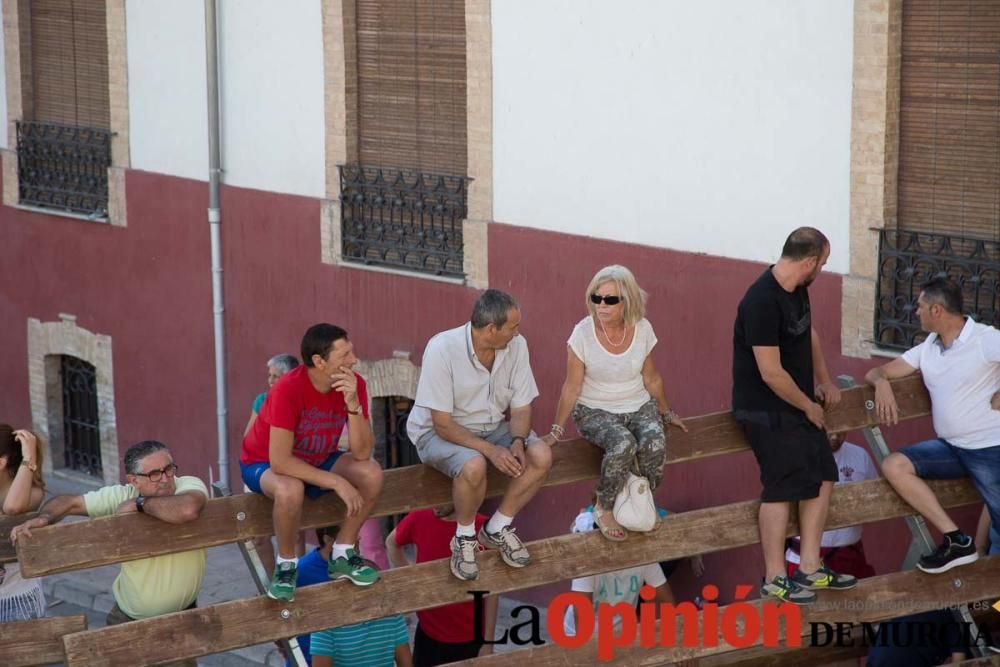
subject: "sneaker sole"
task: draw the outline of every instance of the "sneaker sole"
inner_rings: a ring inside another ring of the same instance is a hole
[[[918,561],[917,568],[925,573],[936,574],[942,573],[959,566],[973,563],[979,559],[979,553],[974,553],[953,560],[937,568],[929,568],[921,565]]]
[[[450,563],[450,570],[453,575],[460,580],[467,581],[473,581],[478,579],[478,572],[471,576],[465,576],[461,573]]]
[[[856,587],[858,582],[856,581],[850,585],[832,586],[834,585],[820,586],[814,586],[808,585],[802,582],[796,581],[796,583],[802,588],[811,591],[821,591],[825,590],[836,591],[850,590]]]
[[[517,568],[522,568],[530,564],[530,558],[524,562],[520,562],[509,559],[503,549],[499,546],[493,544],[488,541],[486,541],[480,536],[479,542],[489,550],[494,550],[499,552],[503,561],[509,566]]]
[[[762,600],[771,600],[779,602],[788,602],[800,606],[804,606],[814,604],[817,600],[815,597],[811,600],[797,600],[790,598],[782,598],[771,594],[767,592],[761,591],[761,596]]]
[[[275,596],[277,595],[272,594],[270,590],[265,592],[267,597],[273,600],[277,600],[285,602],[290,602],[294,601],[294,595],[288,598],[281,597]]]
[[[331,578],[332,581],[348,580],[357,586],[363,587],[371,585],[378,582],[379,578],[372,581],[366,582],[357,580],[352,578],[348,575],[344,574],[339,574],[336,576]]]

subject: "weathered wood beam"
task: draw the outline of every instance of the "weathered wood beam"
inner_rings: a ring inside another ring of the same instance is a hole
[[[803,645],[808,644],[812,622],[847,623],[875,622],[922,611],[937,605],[946,606],[976,601],[983,596],[1000,596],[1000,557],[992,557],[943,575],[931,575],[916,570],[863,579],[855,589],[839,592],[823,592],[816,604],[801,608]],[[736,660],[751,648],[735,649],[724,641],[721,632],[714,632],[716,646],[682,646],[683,621],[679,619],[673,646],[644,648],[635,643],[614,652],[615,665],[659,665],[715,655],[723,661],[715,664],[732,664],[728,659]],[[473,663],[492,666],[529,664],[533,667],[562,667],[573,664],[599,664],[596,638],[578,649],[566,649],[554,644],[497,654],[461,664]],[[800,653],[809,658],[809,664],[816,664],[816,658],[811,649]],[[704,641],[703,615],[699,614],[699,637]],[[761,600],[755,600],[750,603],[759,614]],[[724,618],[726,606],[718,609],[718,619]],[[761,646],[762,632],[753,646]],[[781,663],[763,662],[768,665]]]
[[[31,538],[19,542],[17,552],[24,576],[32,577],[116,563],[151,556],[219,545],[273,534],[271,500],[256,494],[244,494],[209,501],[198,521],[181,525],[166,525],[150,517],[133,514],[101,518],[85,522],[59,524],[34,531]],[[451,501],[451,480],[429,467],[418,465],[386,471],[384,488],[372,516],[386,516],[444,504]],[[741,430],[727,411],[688,419],[689,434],[671,429],[667,450],[668,465],[746,450],[747,445]],[[599,474],[601,450],[580,439],[555,447],[555,463],[544,485],[553,486],[594,478]],[[844,391],[842,403],[828,414],[830,431],[848,431],[875,423],[875,414],[864,405],[874,395],[868,386]],[[922,381],[917,377],[898,381],[894,384],[903,420],[929,415],[929,403]],[[303,529],[340,523],[344,516],[344,504],[333,493],[305,504],[302,519]],[[508,478],[491,469],[486,497],[500,497],[506,488]]]
[[[462,582],[451,576],[446,558],[386,572],[380,582],[369,588],[358,588],[342,582],[321,584],[297,590],[295,603],[284,604],[262,597],[235,601],[70,636],[65,639],[69,665],[127,665],[134,657],[131,647],[141,638],[151,660],[165,655],[180,659],[216,653],[280,638],[471,599],[468,591],[475,589],[500,593],[655,562],[726,550],[759,542],[756,516],[760,502],[748,501],[669,515],[657,532],[631,535],[628,540],[611,548],[598,532],[570,534],[529,543],[534,563],[517,571],[504,565],[494,551],[479,554],[480,576],[476,582]],[[913,511],[883,479],[836,486],[827,523],[829,529],[908,515]],[[979,501],[979,496],[968,480],[933,480],[930,485],[945,508]],[[788,535],[798,533],[797,521],[791,520]]]
[[[9,537],[10,532],[13,527],[35,516],[35,512],[30,512],[25,514],[8,516],[0,514],[0,564],[11,562],[17,559],[14,547],[10,542]]]
[[[87,627],[86,615],[75,615],[74,616],[56,617],[27,621],[0,623],[0,665],[7,667],[17,667],[31,665],[40,665],[64,661],[63,644],[62,639],[64,635],[84,631]]]

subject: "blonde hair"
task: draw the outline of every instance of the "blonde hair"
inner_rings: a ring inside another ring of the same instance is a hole
[[[590,298],[602,284],[612,282],[616,284],[619,296],[623,298],[624,305],[623,316],[626,326],[633,326],[645,317],[645,306],[648,295],[638,284],[632,272],[627,268],[621,265],[613,265],[602,268],[595,274],[587,288],[585,295],[585,301],[587,309],[592,318],[597,318],[596,304],[592,302]]]

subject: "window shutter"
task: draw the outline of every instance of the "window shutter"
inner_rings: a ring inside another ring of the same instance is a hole
[[[108,53],[105,0],[32,0],[28,5],[30,14],[31,111],[31,120],[83,127],[110,128],[108,77]]]
[[[898,212],[899,228],[909,231],[932,232],[983,239],[1000,240],[1000,47],[1000,11],[995,3],[972,0],[904,0],[903,7]]]
[[[467,170],[466,111],[466,50],[464,0],[357,0],[356,19],[358,90],[358,160],[363,164],[399,167],[434,173],[465,175]]]

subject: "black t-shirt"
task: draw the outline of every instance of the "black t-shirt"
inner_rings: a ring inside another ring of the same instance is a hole
[[[778,397],[763,380],[752,350],[753,346],[779,347],[781,364],[806,396],[814,397],[810,303],[806,287],[801,286],[789,294],[777,281],[769,268],[748,289],[739,305],[734,328],[733,381],[733,410],[801,413],[798,409]]]

